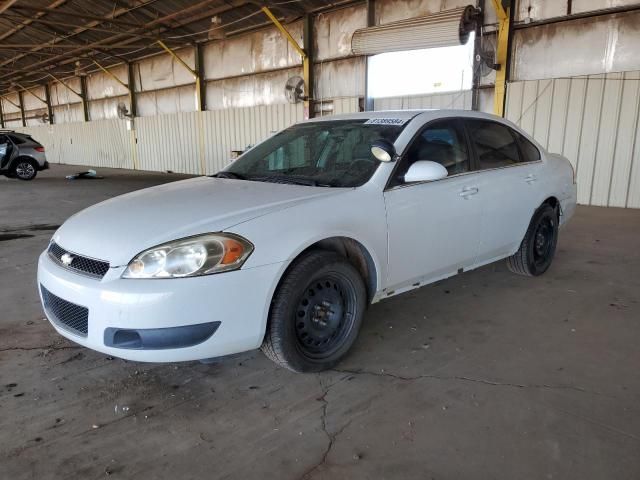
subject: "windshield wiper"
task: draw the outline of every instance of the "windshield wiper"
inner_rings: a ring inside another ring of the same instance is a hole
[[[291,184],[307,186],[322,187],[332,187],[333,185],[326,183],[321,183],[313,179],[297,177],[288,176],[272,175],[274,176],[254,177],[254,179],[261,181],[276,183]]]
[[[213,175],[210,176],[216,178],[234,179],[243,180],[247,180],[247,177],[243,175],[234,172],[228,171],[221,171]]]

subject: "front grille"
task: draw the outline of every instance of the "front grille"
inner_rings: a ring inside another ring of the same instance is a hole
[[[109,268],[109,263],[104,261],[94,259],[75,254],[66,250],[54,242],[51,242],[48,250],[49,256],[61,266],[85,275],[99,279],[103,278]],[[71,263],[67,264],[64,263],[62,257],[66,254],[71,257]]]
[[[87,336],[88,328],[88,309],[60,298],[48,291],[45,287],[41,286],[42,296],[45,310],[56,324],[72,332],[83,336]]]

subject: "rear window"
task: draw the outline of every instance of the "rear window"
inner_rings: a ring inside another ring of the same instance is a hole
[[[27,140],[32,140],[31,137],[25,136],[26,137],[14,135],[9,135],[10,139],[14,142],[13,143],[17,145],[26,143]]]
[[[480,169],[488,169],[499,168],[516,164],[521,161],[518,150],[518,145],[511,129],[502,124],[491,121],[479,120],[469,120],[468,123],[470,137],[475,147],[479,162]]]
[[[513,131],[518,139],[522,153],[523,153],[524,159],[523,161],[528,162],[537,161],[541,159],[540,153],[537,147],[525,137],[516,131]]]

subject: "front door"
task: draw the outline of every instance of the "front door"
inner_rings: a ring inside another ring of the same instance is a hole
[[[478,248],[481,209],[480,200],[482,193],[476,183],[476,173],[471,171],[471,157],[461,124],[456,118],[430,122],[415,139],[399,163],[393,181],[384,194],[387,213],[389,252],[389,269],[388,290],[401,291],[451,275],[473,264]],[[447,168],[449,175],[445,178],[437,181],[407,184],[401,180],[411,164],[419,160],[428,160],[440,163]]]

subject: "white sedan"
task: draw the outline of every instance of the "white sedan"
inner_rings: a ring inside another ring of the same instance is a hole
[[[313,372],[333,367],[350,349],[356,338],[368,304],[504,258],[512,272],[539,276],[551,266],[560,227],[572,216],[577,201],[573,166],[563,157],[548,153],[528,135],[504,119],[477,112],[434,110],[361,113],[315,119],[289,127],[252,148],[216,175],[181,181],[134,192],[97,204],[71,217],[56,232],[38,264],[39,293],[48,319],[60,334],[84,346],[110,355],[138,361],[161,362],[207,359],[259,348],[276,363],[298,372]]]

